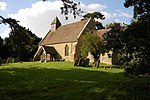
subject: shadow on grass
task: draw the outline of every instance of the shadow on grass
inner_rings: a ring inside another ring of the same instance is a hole
[[[109,73],[105,72],[95,71],[80,69],[74,69],[64,70],[56,69],[36,68],[15,68],[11,69],[0,69],[0,96],[1,100],[35,100],[35,99],[39,100],[43,99],[44,100],[105,100],[109,99],[118,100],[146,100],[150,99],[150,81],[143,78],[133,79],[128,78],[124,77],[122,73]]]

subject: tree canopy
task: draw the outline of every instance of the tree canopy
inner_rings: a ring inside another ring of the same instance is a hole
[[[120,59],[122,63],[122,64],[125,68],[125,72],[129,74],[140,75],[142,75],[150,72],[150,63],[149,65],[150,57],[150,13],[150,1],[148,0],[125,0],[125,7],[128,7],[133,6],[134,8],[134,18],[136,18],[136,20],[134,21],[129,25],[122,29],[119,24],[111,25],[109,26],[112,26],[112,30],[106,34],[104,36],[105,40],[108,45],[107,46],[108,48],[106,49],[121,53],[120,54]]]
[[[108,25],[108,28],[111,28],[111,30],[103,35],[104,40],[106,45],[105,46],[108,52],[110,50],[117,53],[117,52],[121,52],[122,47],[123,49],[124,43],[123,44],[124,40],[123,42],[124,35],[123,37],[124,34],[123,33],[126,27],[126,25],[125,24],[117,23],[112,23]]]
[[[11,32],[9,33],[9,37],[4,39],[4,44],[7,49],[6,53],[7,52],[8,53],[7,56],[10,56],[15,58],[18,57],[23,61],[27,61],[32,58],[37,48],[37,46],[39,42],[41,39],[39,38],[28,29],[27,29],[24,27],[20,26],[16,20],[11,18],[4,18],[1,16],[0,15],[1,20],[0,21],[1,23],[0,24],[8,24],[11,29]]]
[[[102,13],[98,12],[94,12],[92,13],[88,13],[83,16],[85,20],[87,18],[92,18],[95,22],[94,26],[95,26],[97,30],[102,29],[106,28],[101,24],[103,23],[100,22],[95,20],[95,19],[99,20],[97,19],[104,20],[105,19],[104,15]]]
[[[150,0],[125,0],[124,6],[128,8],[129,7],[133,6],[134,8],[134,18],[138,17],[136,16],[141,16],[146,14],[149,15],[150,13]]]
[[[134,8],[134,18],[138,19],[137,20],[137,21],[131,23],[125,31],[125,36],[127,36],[127,40],[125,49],[124,49],[127,55],[123,58],[128,59],[127,63],[125,63],[125,65],[131,67],[133,70],[134,74],[140,75],[141,74],[145,74],[149,72],[150,72],[150,63],[149,65],[150,57],[150,23],[150,1],[148,0],[126,0],[124,5],[127,7],[133,6]]]
[[[94,12],[92,13],[88,13],[83,16],[85,18],[90,18],[95,19],[93,18],[104,20],[105,18],[103,14],[99,12]]]
[[[83,34],[80,40],[80,46],[79,47],[81,56],[84,58],[87,57],[87,56],[89,52],[92,56],[93,54],[94,62],[95,64],[99,59],[101,54],[105,52],[103,39],[99,36],[97,35],[96,31],[94,32],[87,32],[84,36]]]

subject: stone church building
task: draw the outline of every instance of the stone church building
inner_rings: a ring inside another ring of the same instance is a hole
[[[43,62],[52,61],[61,61],[59,60],[72,61],[72,63],[75,59],[80,57],[79,52],[79,41],[81,36],[87,32],[92,31],[90,30],[95,30],[94,21],[91,19],[87,19],[81,20],[81,21],[66,25],[61,25],[61,24],[58,18],[56,17],[51,24],[51,28],[50,30],[42,40],[40,41],[38,49],[35,55],[34,56],[33,61],[45,61]],[[106,52],[106,54],[100,57],[101,63],[112,64],[113,62],[113,53],[110,52],[108,55]],[[110,31],[110,29],[101,29],[103,30],[98,30],[97,33],[99,35],[101,35],[107,32],[108,31]],[[90,58],[90,61],[93,61],[93,59],[92,55],[89,55],[88,58]]]

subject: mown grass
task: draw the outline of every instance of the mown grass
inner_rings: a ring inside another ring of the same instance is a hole
[[[70,62],[50,62],[46,63],[32,62],[25,62],[21,63],[14,63],[0,66],[0,100],[150,100],[150,78],[145,78],[141,77],[139,78],[136,77],[132,78],[124,77],[123,73],[123,69],[112,68],[112,69],[107,68],[106,70],[103,68],[90,68],[74,67],[72,63]]]

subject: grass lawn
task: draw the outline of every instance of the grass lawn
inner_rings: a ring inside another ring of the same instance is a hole
[[[72,63],[70,62],[50,62],[46,63],[32,62],[24,62],[22,63],[14,63],[0,66],[0,100],[150,100],[150,78],[141,78],[143,77],[137,78],[132,78],[124,77],[123,73],[123,69],[112,68],[112,69],[107,68],[106,70],[103,68],[90,68],[74,67]]]

